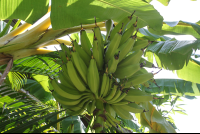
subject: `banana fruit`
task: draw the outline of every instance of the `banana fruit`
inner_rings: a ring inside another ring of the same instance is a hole
[[[51,84],[54,89],[52,93],[54,97],[63,107],[67,109],[67,114],[72,115],[80,115],[86,113],[93,117],[94,120],[91,125],[95,132],[104,132],[105,128],[116,127],[122,123],[117,119],[121,118],[130,120],[134,119],[131,113],[141,113],[145,110],[138,105],[141,103],[151,101],[154,99],[152,95],[140,90],[140,84],[148,86],[148,82],[153,78],[154,74],[147,72],[143,67],[149,67],[149,64],[145,66],[145,61],[141,58],[143,54],[142,49],[148,45],[148,41],[144,40],[144,41],[137,40],[137,20],[127,30],[126,28],[133,16],[125,17],[125,18],[114,27],[114,24],[112,20],[107,20],[105,23],[107,33],[104,39],[102,35],[99,26],[96,25],[93,30],[94,38],[92,44],[90,41],[85,30],[81,27],[80,34],[80,38],[81,46],[74,40],[72,40],[73,47],[70,48],[61,43],[62,50],[58,52],[62,63],[60,63],[62,69],[58,74],[58,78],[60,82],[56,79],[51,80]],[[132,34],[136,31],[135,35]]]

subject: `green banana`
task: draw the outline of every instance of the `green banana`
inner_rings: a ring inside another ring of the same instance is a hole
[[[89,100],[88,102],[86,102],[82,108],[80,110],[76,111],[68,111],[67,113],[70,115],[75,116],[80,115],[84,112],[87,107],[88,103],[89,105]]]
[[[104,59],[106,63],[113,57],[119,45],[120,39],[121,41],[122,33],[120,29],[119,32],[116,33],[114,37],[110,42],[108,45],[108,47],[106,49],[105,58]]]
[[[82,92],[86,90],[86,87],[82,80],[78,74],[72,62],[73,61],[68,61],[67,64],[67,68],[69,76],[70,77],[72,82],[77,89]]]
[[[113,108],[120,117],[124,119],[131,120],[133,119],[133,117],[129,112],[124,110],[125,109],[121,109],[119,106],[113,105],[112,106]]]
[[[105,43],[107,43],[107,40],[109,36],[111,31],[112,31],[114,22],[110,19],[105,22],[106,32]]]
[[[116,113],[114,109],[109,105],[111,104],[106,103],[105,105],[105,109],[107,113],[111,115],[111,116],[115,118],[116,117]]]
[[[96,37],[94,35],[93,46],[93,57],[96,61],[98,69],[101,70],[103,69],[103,62],[104,64],[103,55],[103,51],[100,44],[99,43]]]
[[[101,85],[100,94],[99,92],[100,96],[102,96],[106,88],[107,82],[108,80],[109,82],[109,78],[107,74],[105,73],[104,72],[102,81]]]
[[[139,60],[141,61],[139,62],[144,64],[144,67],[153,68],[155,68],[155,65],[152,63],[143,58],[142,58]]]
[[[71,57],[70,50],[64,43],[61,43],[60,46],[62,50],[67,56],[67,57]]]
[[[80,75],[86,84],[87,82],[87,66],[86,65],[77,52],[75,51],[76,52],[72,52],[73,61],[76,68]]]
[[[142,91],[135,89],[130,89],[127,94],[124,98],[124,100],[126,100],[132,102],[141,102],[152,101],[153,100],[153,96],[152,95]]]
[[[103,38],[101,34],[101,32],[99,26],[97,26],[96,21],[95,19],[95,21],[96,27],[95,25],[93,32],[94,30],[94,34],[98,41],[99,49],[102,49],[99,51],[101,51],[103,55],[104,51],[104,45]]]
[[[111,89],[113,85],[114,80],[112,79],[114,78],[110,78],[109,85],[109,89]]]
[[[113,59],[112,57],[111,60],[108,61],[108,74],[114,73],[116,71],[118,63],[119,63],[119,55],[120,51],[119,50],[118,54],[114,55]]]
[[[58,76],[61,83],[67,87],[71,89],[76,89],[76,88],[72,82],[68,74],[67,69],[68,68],[62,69],[66,71],[59,72],[59,75]],[[67,66],[65,64],[62,66]]]
[[[88,104],[87,109],[87,110],[89,114],[93,114],[93,112],[95,108],[96,101],[94,100]]]
[[[125,58],[123,57],[127,57],[126,56],[130,51],[134,45],[136,37],[136,35],[133,36],[129,37],[131,38],[127,38],[129,39],[116,50],[121,52],[120,53],[119,62]]]
[[[83,29],[81,29],[80,32],[80,37],[81,45],[84,51],[91,57],[92,55],[91,49],[92,47],[91,43],[89,39],[85,30]]]
[[[115,102],[121,94],[123,92],[119,89],[118,89],[115,94],[115,96],[110,100],[106,102],[110,104],[111,104]]]
[[[124,105],[130,103],[127,101],[119,101],[121,102],[113,103],[111,104],[113,105]]]
[[[123,98],[124,100],[124,97],[128,94],[125,92],[120,95],[122,96],[119,96],[116,100],[112,102],[112,104],[120,102]]]
[[[149,88],[150,85],[149,84],[147,80],[146,82],[142,83],[142,85],[148,88]]]
[[[118,67],[114,74],[114,76],[120,79],[127,78],[129,78],[131,76],[139,70],[141,69],[141,67],[139,63],[137,64],[133,64],[128,66]]]
[[[121,105],[120,107],[126,111],[129,111],[133,113],[142,113],[144,110],[144,108],[143,108],[138,105],[134,103],[130,103],[126,105]]]
[[[66,98],[71,99],[80,99],[78,98],[82,97],[82,95],[79,91],[75,89],[71,89],[67,87],[66,87],[60,83],[58,83],[56,79],[52,79],[54,80],[51,80],[51,85],[53,86],[54,90],[55,91],[60,95]]]
[[[110,85],[111,79],[109,79],[108,75],[107,78],[106,84],[102,97],[105,97],[109,91],[109,87]]]
[[[62,104],[65,105],[70,105],[68,106],[76,105],[81,101],[86,98],[88,98],[88,96],[84,96],[79,99],[76,100],[68,99],[64,97],[63,97],[56,92],[54,91],[53,90],[52,94],[56,100],[57,101]]]
[[[105,116],[107,117],[107,120],[105,120],[113,126],[116,127],[117,126],[117,122],[116,124],[109,116]],[[107,114],[106,113],[106,115],[107,115]]]
[[[133,52],[124,59],[119,62],[118,67],[129,66],[127,65],[139,63],[140,60],[142,55],[143,55],[143,51],[139,50]]]
[[[107,101],[108,101],[112,99],[116,93],[118,86],[117,84],[114,84],[114,86],[112,90],[110,92],[107,97],[103,98]]]
[[[107,126],[111,128],[112,126],[108,120],[108,118],[105,123],[106,123]]]
[[[69,108],[70,110],[74,111],[78,111],[83,108],[84,104],[88,102],[89,101],[90,103],[91,98],[87,98],[83,100],[78,104]],[[89,105],[88,103],[87,107]]]
[[[99,84],[100,86],[99,74],[96,62],[93,58],[92,60],[91,58],[89,66],[87,73],[87,77],[88,85],[91,91],[95,94],[96,98],[98,98]]]
[[[129,87],[141,84],[153,78],[154,75],[151,73],[147,73],[143,74],[135,75],[129,78],[125,84],[124,88],[129,88]],[[120,84],[123,84],[121,81]]]
[[[63,50],[59,50],[61,51],[58,51],[58,53],[61,59],[64,63],[67,63],[67,60],[65,52]]]
[[[131,37],[136,29],[137,25],[137,18],[136,21],[132,26],[131,24],[131,27],[124,32],[122,36],[122,38],[120,42],[120,45],[118,46],[120,46],[125,43],[128,39],[129,38]]]
[[[87,66],[88,68],[91,57],[80,47],[76,41],[75,39],[73,42],[72,40],[73,48],[73,52],[75,48],[75,52],[76,50],[80,56],[83,60]]]
[[[137,40],[135,43],[135,44],[132,49],[131,51],[135,51],[140,50],[146,47],[146,45],[147,47],[149,43],[148,40]]]
[[[113,116],[108,113],[106,113],[106,117],[111,119],[111,120],[117,124],[120,124],[120,121],[119,121],[113,117]]]
[[[113,29],[110,34],[110,37],[108,39],[112,41],[113,40],[116,33],[122,28],[122,32],[123,31],[125,30],[127,25],[128,25],[132,18],[132,16],[135,12],[135,10],[131,16],[126,17],[119,22]],[[122,27],[123,25],[123,29]]]

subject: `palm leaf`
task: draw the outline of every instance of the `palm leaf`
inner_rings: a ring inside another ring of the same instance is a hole
[[[29,91],[31,95],[33,95],[38,99],[44,103],[45,103],[50,100],[54,98],[53,97],[50,91],[46,89],[44,89],[44,85],[40,85],[42,84],[37,81],[30,79],[29,80],[28,78],[27,83],[23,88],[27,91]],[[47,89],[48,87],[50,86],[45,84],[46,86]],[[48,79],[45,83],[47,82],[48,85]]]
[[[54,62],[53,59],[57,59],[59,57],[57,56],[56,58],[55,54],[50,54],[48,55],[40,55],[28,57],[17,60],[14,61],[13,66],[8,76],[10,82],[14,90],[15,89],[19,89],[25,84],[27,77],[27,75],[33,74],[37,74],[46,75],[54,77],[58,75],[57,74],[60,68],[60,65]],[[2,72],[6,69],[6,65],[2,65],[1,67],[0,65],[0,71],[2,71]]]
[[[36,131],[42,131],[47,128],[66,118],[67,117],[64,117],[56,121],[51,121],[51,117],[56,117],[58,113],[62,112],[62,110],[57,112],[55,112],[56,109],[47,105],[46,105],[41,102],[36,101],[30,98],[27,93],[22,93],[14,91],[9,86],[4,84],[0,88],[0,110],[2,111],[0,115],[0,128],[1,132],[6,132],[4,133],[13,132],[31,132],[35,130],[35,129],[39,129]],[[45,127],[41,127],[41,124],[43,124],[46,123]],[[10,95],[11,91],[14,94]]]

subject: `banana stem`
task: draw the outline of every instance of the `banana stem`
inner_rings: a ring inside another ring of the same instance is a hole
[[[56,39],[57,41],[54,40],[51,40],[45,43],[44,43],[37,46],[36,46],[41,48],[41,47],[49,46],[49,45],[56,45],[60,43],[64,43],[65,45],[67,45],[67,46],[72,46],[72,43],[70,41],[64,40],[63,39]],[[57,42],[57,41],[59,41]],[[59,43],[58,43],[59,42]]]
[[[7,42],[16,36],[24,31],[31,26],[32,26],[32,24],[26,23],[23,24],[9,33],[6,35],[0,38],[0,42],[2,42],[0,44],[1,47],[2,45],[1,46],[2,43],[6,43]]]
[[[58,122],[57,125],[57,131],[60,132],[60,122]],[[55,103],[57,103],[57,107],[58,111],[60,111],[60,107],[58,102]],[[58,112],[57,116],[57,120],[59,120],[60,116]]]
[[[52,50],[38,49],[19,49],[21,50],[17,50],[9,53],[13,56],[13,60],[15,60],[26,57],[33,55],[42,54],[46,54],[50,52],[54,52]]]
[[[37,48],[41,45],[39,44],[42,44],[50,40],[53,40],[67,35],[70,34],[78,32],[81,30],[81,25],[80,25],[78,26],[77,26],[65,29],[56,30],[50,29],[44,34],[42,38],[33,45],[31,45],[31,48]],[[91,30],[96,26],[94,22],[93,24],[82,25],[82,27],[86,30]],[[104,27],[105,26],[105,22],[99,22],[96,24],[100,27]]]
[[[4,52],[9,51],[20,49],[28,47],[28,46],[33,44],[39,40],[40,40],[40,39],[51,24],[50,17],[49,17],[46,19],[38,25],[32,29],[28,31],[27,31],[24,33],[14,37],[12,39],[8,40],[2,40],[0,37],[0,47],[4,47],[0,49],[0,52]]]
[[[31,26],[33,25],[28,23],[25,22],[25,23],[20,26],[12,31],[6,35],[0,38],[0,43],[1,41],[0,46],[1,48],[1,43],[5,42],[3,43],[5,43],[9,41],[10,40],[11,40],[16,36],[20,34]],[[51,10],[51,6],[49,6],[48,11],[46,14],[50,12]]]

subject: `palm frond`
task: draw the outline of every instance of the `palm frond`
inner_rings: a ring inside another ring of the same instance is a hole
[[[51,107],[39,101],[35,101],[34,99],[30,98],[28,94],[20,92],[14,91],[12,89],[9,85],[5,85],[0,86],[0,108],[1,112],[0,113],[0,131],[3,133],[13,133],[13,132],[17,133],[30,132],[28,133],[37,132],[42,132],[46,129],[48,129],[53,125],[59,122],[68,117],[69,116],[62,117],[58,120],[52,120],[52,118],[56,118],[57,114],[62,112],[65,110],[57,111],[56,107]]]
[[[10,83],[12,87],[12,89],[17,90],[18,90],[22,87],[24,86],[27,81],[27,76],[26,75],[19,72],[9,72],[8,74],[8,78]]]

